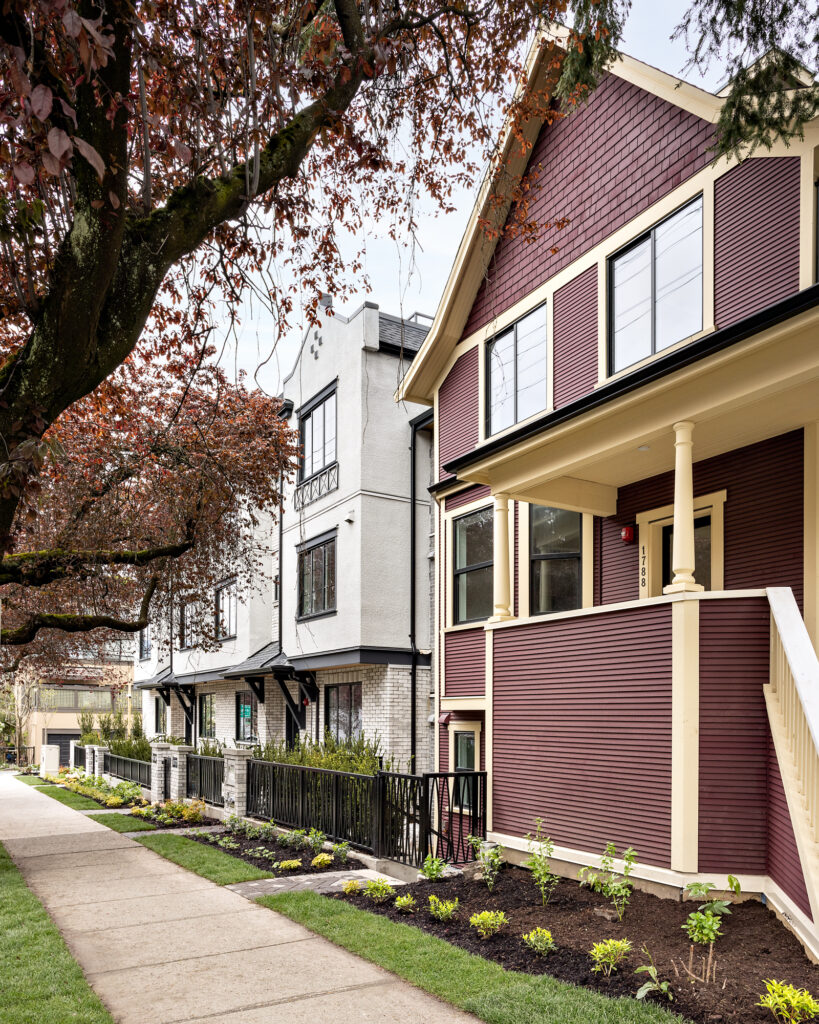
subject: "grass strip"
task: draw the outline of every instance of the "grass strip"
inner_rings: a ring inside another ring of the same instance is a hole
[[[110,813],[87,815],[90,819],[120,833],[150,831],[156,831],[156,825],[139,818],[133,817],[129,814]]]
[[[43,786],[48,785],[47,781],[39,776],[31,775],[24,776],[22,775],[15,775],[16,780],[30,786]]]
[[[545,975],[531,975],[506,970],[497,964],[470,953],[411,926],[401,924],[310,891],[261,896],[256,902],[280,913],[363,958],[382,967],[440,999],[473,1014],[490,1024],[677,1024],[683,1019],[669,1011],[628,998],[613,999],[557,980]]]
[[[113,1024],[113,1020],[86,980],[79,966],[69,952],[60,934],[40,902],[27,886],[22,876],[0,843],[0,980],[0,1019],[7,1024]]]
[[[263,871],[219,849],[196,842],[183,836],[167,834],[140,837],[136,841],[171,861],[219,885],[225,885],[273,877],[273,873]]]
[[[100,809],[100,805],[96,802],[82,795],[58,786],[40,786],[40,791],[46,795],[71,808],[77,810],[96,810]]]

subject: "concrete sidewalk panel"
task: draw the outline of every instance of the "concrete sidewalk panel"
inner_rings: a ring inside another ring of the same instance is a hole
[[[62,931],[67,933],[77,931],[106,931],[117,927],[164,922],[189,920],[242,910],[247,907],[247,902],[235,894],[226,892],[202,879],[198,879],[201,888],[184,893],[136,898],[76,906],[54,906],[49,908],[51,915]]]
[[[129,849],[133,845],[132,840],[108,829],[102,831],[70,833],[60,835],[49,835],[31,838],[3,839],[5,847],[14,860],[18,862],[29,858],[60,856],[64,858],[97,851],[109,851],[117,849]]]
[[[161,896],[200,890],[214,884],[194,874],[177,869],[182,873],[168,873],[148,874],[144,872],[119,879],[119,885],[114,885],[115,879],[107,880],[102,872],[96,883],[87,880],[70,882],[56,890],[42,882],[38,876],[31,877],[30,885],[38,894],[49,910],[62,907],[91,905],[105,907],[111,902],[129,902],[140,898]]]

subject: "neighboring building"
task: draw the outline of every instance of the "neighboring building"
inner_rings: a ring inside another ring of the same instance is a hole
[[[286,485],[282,523],[259,533],[259,544],[269,550],[269,578],[228,583],[236,590],[214,595],[214,609],[224,606],[228,633],[218,652],[179,649],[195,631],[196,611],[179,612],[173,679],[169,688],[170,668],[159,665],[155,651],[144,649],[137,670],[138,685],[144,688],[146,731],[243,744],[296,739],[299,734],[321,739],[327,731],[339,738],[380,736],[384,750],[406,768],[414,752],[416,766],[427,767],[432,752],[430,644],[431,548],[431,418],[422,407],[395,403],[394,396],[403,372],[427,334],[426,326],[382,313],[374,303],[366,303],[350,317],[327,315],[321,327],[307,330],[294,369],[283,385],[283,413],[300,432],[304,455],[297,481]]]
[[[503,234],[490,242],[478,222],[495,208],[476,206],[431,330],[405,378],[399,395],[434,407],[438,561],[437,758],[440,770],[477,767],[488,771],[488,835],[521,855],[538,816],[571,871],[612,842],[639,850],[638,877],[676,885],[699,876],[716,881],[737,873],[747,890],[762,892],[815,952],[819,949],[819,787],[819,666],[813,649],[819,636],[819,292],[816,280],[819,119],[806,126],[804,139],[756,152],[750,160],[713,163],[709,149],[723,99],[624,56],[577,111],[548,127],[530,123],[531,163],[543,167],[529,212],[538,220],[567,217],[567,226],[529,243],[526,235]]]

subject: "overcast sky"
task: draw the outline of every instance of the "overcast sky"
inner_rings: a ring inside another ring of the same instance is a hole
[[[456,203],[457,211],[447,216],[432,216],[432,207],[419,217],[418,238],[420,245],[412,261],[406,248],[378,233],[377,226],[366,240],[366,268],[372,288],[369,295],[363,289],[354,301],[335,307],[342,314],[349,314],[366,299],[378,303],[383,311],[408,316],[417,311],[434,314],[472,206],[472,195],[464,192]],[[687,5],[679,0],[633,0],[622,48],[627,53],[672,74],[681,74],[687,58],[683,41],[671,42],[670,37]],[[245,307],[238,343],[232,338],[224,342],[223,362],[232,369],[241,368],[252,374],[271,353],[273,332],[269,314],[257,304]],[[296,329],[278,345],[264,368],[258,371],[258,382],[270,393],[278,393],[282,379],[292,367],[301,337],[301,330]],[[686,80],[714,91],[721,83],[722,69],[712,68],[704,80],[694,72],[685,73]]]

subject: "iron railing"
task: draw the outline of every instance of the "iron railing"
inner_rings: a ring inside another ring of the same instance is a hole
[[[295,509],[299,510],[314,502],[324,495],[337,489],[339,485],[339,468],[337,463],[333,463],[297,487],[294,496]]]
[[[74,747],[74,752],[73,767],[85,769],[86,767],[86,747],[75,744]]]
[[[103,755],[103,771],[119,779],[137,783],[145,788],[151,789],[151,764],[145,761],[128,758],[108,752]]]
[[[211,805],[220,807],[224,806],[224,798],[222,790],[224,781],[224,759],[201,755],[187,755],[187,771],[186,794],[189,799],[201,799]]]

